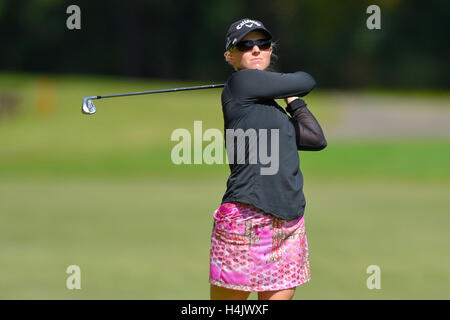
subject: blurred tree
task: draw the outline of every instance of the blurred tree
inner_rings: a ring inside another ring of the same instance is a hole
[[[449,47],[447,39],[450,17],[450,2],[434,0],[428,2],[399,0],[355,0],[340,2],[325,0],[248,0],[186,1],[164,0],[95,1],[79,0],[2,0],[0,4],[0,36],[2,40],[0,54],[0,69],[15,71],[91,73],[139,77],[186,79],[204,81],[224,81],[231,71],[223,57],[226,30],[231,23],[244,17],[262,20],[273,33],[278,43],[279,69],[285,71],[303,70],[312,73],[321,87],[357,87],[374,86],[396,88],[449,88]],[[81,30],[68,30],[66,26],[66,7],[76,3],[81,9]],[[366,26],[366,7],[376,3],[381,9],[381,30],[368,30]]]

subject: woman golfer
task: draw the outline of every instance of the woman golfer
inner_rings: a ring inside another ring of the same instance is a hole
[[[303,214],[306,204],[303,192],[303,178],[299,166],[298,150],[322,150],[327,144],[322,129],[307,107],[305,101],[299,98],[309,93],[315,85],[314,79],[306,72],[284,73],[270,72],[266,70],[270,64],[272,51],[271,34],[259,20],[243,19],[232,24],[227,32],[225,59],[235,70],[228,79],[222,93],[222,106],[224,118],[226,148],[231,171],[220,207],[214,213],[214,224],[211,238],[210,261],[210,289],[211,299],[247,299],[251,292],[258,292],[258,299],[292,299],[296,287],[310,280],[308,247]],[[273,99],[285,99],[290,116]],[[268,156],[279,165],[271,163],[272,169],[268,171]],[[255,153],[257,161],[249,161],[249,156],[255,158]]]

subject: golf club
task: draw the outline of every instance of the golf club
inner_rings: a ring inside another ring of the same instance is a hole
[[[98,96],[90,96],[83,98],[82,107],[82,113],[90,115],[96,113],[96,108],[92,100],[97,99],[117,97],[126,96],[138,95],[158,93],[171,92],[180,91],[193,90],[202,89],[217,88],[224,87],[224,84],[214,84],[210,85],[196,86],[190,87],[178,88],[166,89],[147,91],[127,93]]]

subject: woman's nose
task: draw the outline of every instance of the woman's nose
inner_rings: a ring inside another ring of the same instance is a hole
[[[254,45],[252,49],[252,53],[259,53],[260,51],[259,47],[256,45]]]

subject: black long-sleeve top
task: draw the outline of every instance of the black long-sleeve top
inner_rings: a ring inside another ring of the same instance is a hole
[[[307,105],[305,101],[301,99],[295,99],[294,101],[290,102],[286,109],[288,111],[292,118],[290,119],[294,124],[296,132],[296,141],[298,150],[313,151],[319,151],[325,148],[327,144],[324,134],[320,125],[314,116],[307,107]]]
[[[292,118],[274,100],[293,96],[302,97],[309,93],[315,86],[315,80],[306,72],[279,73],[250,69],[244,69],[233,73],[228,79],[222,93],[222,108],[224,117],[225,139],[227,154],[231,172],[227,182],[227,188],[221,203],[238,201],[251,204],[264,212],[279,218],[288,220],[303,217],[306,202],[303,192],[303,176],[300,170],[300,162],[298,150],[322,150],[327,144],[320,126],[302,99],[297,99],[288,104],[287,110]]]

